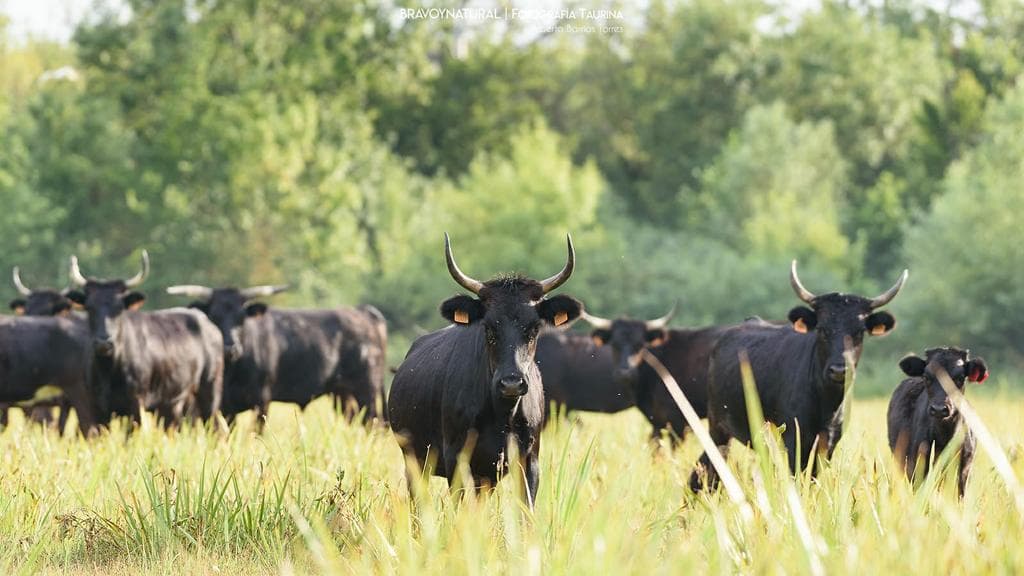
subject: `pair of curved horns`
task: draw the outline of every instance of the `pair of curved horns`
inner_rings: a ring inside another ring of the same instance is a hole
[[[134,276],[124,281],[125,286],[129,288],[135,287],[142,283],[148,275],[150,266],[148,252],[144,249],[141,254],[141,270]],[[79,286],[84,286],[89,282],[89,278],[81,272],[78,261],[77,256],[72,255],[70,261],[70,278],[73,283]]]
[[[661,317],[644,322],[646,329],[651,330],[664,328],[675,314],[677,306],[675,303],[668,313]],[[613,321],[609,319],[594,316],[589,314],[584,311],[580,317],[593,326],[594,328],[607,330],[611,328]]]
[[[478,296],[485,283],[470,277],[462,272],[459,268],[452,253],[449,235],[445,232],[445,251],[447,267],[454,280],[460,285]],[[570,278],[575,266],[575,254],[571,236],[567,234],[567,246],[568,254],[566,264],[560,272],[540,282],[544,294],[551,292],[563,284]]]
[[[12,273],[13,282],[17,290],[21,295],[26,296],[30,296],[32,292],[29,288],[24,285],[20,277],[20,271],[18,266],[14,266]]]
[[[870,308],[875,309],[883,306],[887,304],[895,298],[901,290],[909,275],[909,271],[905,268],[904,270],[894,285],[886,291],[870,300]],[[808,304],[812,304],[816,296],[804,287],[800,281],[797,272],[797,261],[793,260],[791,264],[790,277],[791,286],[799,298]]]
[[[209,287],[198,285],[177,285],[166,288],[166,293],[174,295],[183,295],[196,298],[208,299],[212,296],[214,289]],[[247,300],[253,298],[270,296],[288,289],[289,285],[262,285],[245,288],[239,291],[240,295]]]

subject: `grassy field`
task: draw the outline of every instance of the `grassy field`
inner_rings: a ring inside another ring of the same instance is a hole
[[[1020,573],[1024,571],[1023,520],[989,456],[980,454],[965,501],[958,503],[951,473],[940,484],[913,491],[893,467],[885,441],[884,398],[853,402],[850,426],[833,462],[816,481],[793,479],[750,450],[734,449],[729,460],[755,510],[748,520],[724,493],[695,497],[684,488],[699,446],[692,437],[675,453],[648,444],[646,422],[634,411],[615,416],[587,415],[572,424],[564,421],[544,432],[542,489],[534,513],[523,508],[512,477],[491,494],[455,500],[437,479],[413,512],[406,492],[401,455],[389,431],[350,426],[334,415],[327,400],[319,400],[303,413],[287,405],[274,405],[265,435],[256,436],[248,419],[226,437],[200,429],[187,429],[168,435],[150,426],[128,438],[118,429],[93,441],[61,438],[25,424],[19,417],[0,437],[0,566],[8,573],[197,574],[307,573],[524,574],[671,573]],[[974,399],[974,404],[1007,453],[1018,476],[1023,476],[1024,407],[1016,397],[1001,395]]]

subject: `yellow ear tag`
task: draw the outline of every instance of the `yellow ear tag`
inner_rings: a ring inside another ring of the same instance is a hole
[[[596,346],[603,346],[604,344],[604,340],[600,337],[596,335],[592,335],[592,340]]]
[[[802,318],[797,318],[793,323],[793,328],[796,332],[801,333],[807,333],[808,329]]]
[[[467,312],[463,310],[456,310],[454,313],[454,322],[461,324],[469,324],[469,316]]]
[[[657,347],[663,344],[665,339],[661,338],[656,338],[647,344],[651,347]]]
[[[20,306],[13,309],[14,313],[16,316],[20,316],[24,315],[25,311],[25,307]]]
[[[879,324],[872,327],[870,333],[874,336],[878,336],[883,335],[888,331],[884,324]]]
[[[567,312],[561,311],[556,313],[554,317],[554,326],[560,326],[568,321],[568,316]]]

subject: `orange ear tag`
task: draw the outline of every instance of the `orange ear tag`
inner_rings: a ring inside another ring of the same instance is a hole
[[[603,346],[604,344],[604,340],[598,336],[594,335],[593,337],[592,335],[592,340],[596,346]]]
[[[560,326],[568,321],[568,315],[565,311],[561,311],[556,313],[554,317],[554,326]]]
[[[884,324],[879,324],[872,327],[870,333],[874,336],[878,336],[883,335],[888,331]]]
[[[456,310],[454,313],[454,322],[461,324],[469,324],[469,316],[467,312],[463,310]]]
[[[801,333],[807,333],[808,329],[802,318],[799,318],[793,322],[793,328],[796,332]]]

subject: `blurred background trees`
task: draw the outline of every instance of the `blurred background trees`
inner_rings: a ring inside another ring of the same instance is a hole
[[[69,45],[10,38],[0,17],[0,243],[0,271],[18,264],[30,285],[63,285],[68,254],[77,253],[89,273],[115,275],[134,271],[140,246],[152,252],[151,307],[179,304],[159,289],[176,282],[234,285],[287,281],[296,289],[275,301],[287,306],[373,303],[385,312],[401,340],[442,325],[437,301],[457,290],[443,267],[442,232],[449,231],[463,269],[480,278],[511,270],[545,276],[562,265],[566,231],[576,239],[580,268],[567,289],[600,315],[659,316],[678,300],[680,325],[738,321],[751,314],[780,319],[794,303],[786,278],[789,259],[800,258],[803,278],[811,290],[875,292],[889,285],[904,266],[912,270],[906,293],[894,306],[901,328],[877,351],[888,362],[905,351],[958,342],[1023,367],[1024,267],[1019,220],[1024,214],[1024,6],[1019,2],[827,2],[806,12],[776,2],[683,0],[621,5],[628,18],[621,33],[533,34],[492,24],[400,19],[388,2],[130,0],[130,18],[101,14],[80,25]]]

